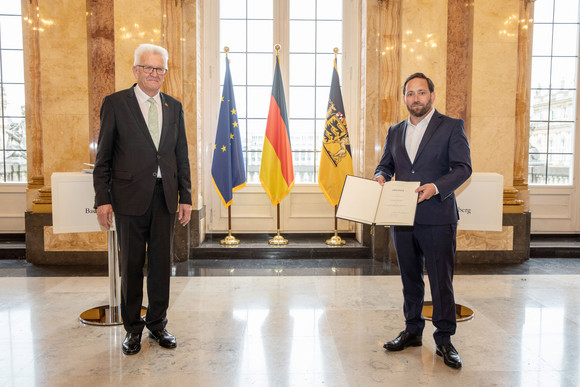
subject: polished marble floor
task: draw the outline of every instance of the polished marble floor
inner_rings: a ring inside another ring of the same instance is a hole
[[[464,367],[460,370],[449,369],[434,353],[433,326],[427,321],[422,347],[410,348],[398,353],[387,353],[381,348],[385,339],[394,338],[403,327],[401,283],[395,269],[373,261],[353,262],[308,261],[235,262],[193,261],[176,266],[172,278],[168,328],[178,338],[178,349],[163,349],[150,339],[143,338],[141,352],[134,356],[122,355],[120,348],[124,335],[122,327],[85,326],[78,321],[79,314],[86,309],[108,303],[108,278],[98,270],[38,268],[21,261],[0,261],[0,358],[0,386],[249,386],[578,386],[580,380],[580,259],[532,259],[523,264],[504,267],[458,267],[455,283],[457,302],[473,309],[476,315],[472,320],[459,323],[453,342],[462,356]]]

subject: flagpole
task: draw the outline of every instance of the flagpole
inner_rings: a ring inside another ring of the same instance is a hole
[[[335,208],[334,215],[334,236],[327,240],[326,239],[326,244],[328,245],[335,246],[339,246],[343,245],[347,242],[341,238],[337,233],[338,225],[338,221],[336,215],[338,207],[338,205],[335,205],[334,210]]]
[[[335,205],[334,210],[334,236],[327,240],[326,239],[326,244],[332,246],[341,246],[343,245],[347,242],[341,238],[337,233],[338,227],[338,221],[336,215],[338,209],[338,205]],[[333,51],[335,55],[335,62],[337,59],[337,54],[339,50],[336,46],[333,50]]]
[[[289,241],[280,235],[280,200],[290,192],[294,183],[294,170],[292,162],[292,149],[290,145],[290,133],[288,127],[288,115],[286,111],[286,101],[280,68],[280,60],[279,53],[281,45],[277,44],[273,47],[276,51],[274,77],[272,84],[272,92],[266,125],[266,133],[264,137],[264,145],[260,167],[260,181],[265,190],[276,209],[277,214],[276,221],[277,235],[267,242],[271,245],[287,245]],[[268,165],[280,165],[280,168],[263,168]]]
[[[277,207],[277,235],[268,241],[269,244],[276,245],[283,245],[288,244],[288,240],[284,238],[284,237],[280,235],[280,205],[278,202]]]
[[[268,241],[269,244],[278,245],[283,245],[288,244],[288,240],[281,236],[280,233],[280,203],[278,203],[277,206],[277,235]],[[278,57],[281,46],[278,44],[275,45],[276,56]]]
[[[222,245],[226,245],[230,246],[233,245],[237,245],[241,242],[231,234],[231,204],[232,206],[231,202],[229,206],[227,206],[228,210],[228,236],[227,236],[219,242]],[[225,45],[224,50],[226,56],[226,60],[228,60],[229,47]],[[220,110],[221,112],[221,107]],[[224,203],[225,205],[225,200]]]
[[[225,238],[220,241],[220,244],[225,245],[237,245],[241,242],[231,234],[231,206],[232,205],[228,206],[228,234]]]

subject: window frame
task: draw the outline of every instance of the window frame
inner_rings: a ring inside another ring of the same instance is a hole
[[[8,103],[5,97],[5,87],[14,85],[21,86],[24,99],[25,97],[24,68],[22,68],[22,82],[6,82],[3,72],[4,68],[3,64],[6,60],[5,55],[8,52],[20,52],[21,56],[24,57],[24,42],[22,41],[19,48],[4,47],[2,33],[0,30],[0,128],[2,128],[0,135],[2,136],[0,144],[0,184],[21,184],[27,182],[27,163],[26,134],[26,122],[25,111],[20,115],[9,114],[4,110]],[[8,147],[8,137],[7,133],[9,125],[7,122],[10,118],[22,122],[19,125],[22,137],[21,148],[12,148]],[[8,170],[7,155],[12,152],[18,152],[24,155],[24,164],[16,164],[19,165],[24,165],[24,171],[10,172]],[[0,11],[0,17],[8,17],[17,19],[20,25],[22,18],[22,9],[19,13],[5,13]],[[9,173],[16,173],[19,177],[15,180],[8,180]]]
[[[203,129],[201,133],[203,146],[203,191],[201,195],[206,206],[207,216],[205,226],[206,232],[228,232],[228,210],[224,208],[213,185],[210,173],[217,122],[223,77],[219,70],[222,63],[219,30],[219,1],[203,0],[203,33],[204,38],[202,47],[203,69],[200,92],[203,108],[201,116]],[[342,59],[338,64],[342,69],[341,83],[351,145],[352,149],[357,150],[359,139],[361,90],[359,84],[361,77],[361,25],[360,0],[343,0]],[[295,184],[290,193],[280,204],[280,229],[289,232],[332,232],[334,208],[329,205],[317,182],[310,184]],[[242,189],[235,192],[231,218],[231,229],[241,233],[268,232],[276,228],[276,206],[272,206],[261,184],[248,184]],[[289,74],[287,68],[289,63],[288,50],[282,50],[280,54],[281,70],[287,99],[288,98]],[[288,38],[278,32],[290,26],[283,21],[275,25],[274,42],[289,48]],[[276,0],[274,4],[274,15],[284,12],[288,13],[288,0]],[[351,222],[339,220],[338,227],[340,232],[353,232],[355,227]],[[333,63],[328,63],[328,77],[331,78]],[[356,157],[353,161],[355,171],[359,162]],[[272,71],[274,64],[274,52],[272,48]],[[235,65],[232,59],[231,68]]]
[[[530,83],[530,98],[529,133],[530,141],[528,161],[528,173],[527,180],[530,187],[571,187],[578,181],[576,177],[578,170],[578,145],[578,130],[580,87],[580,17],[574,22],[555,22],[556,1],[552,5],[552,15],[551,22],[534,20],[534,26],[550,26],[551,32],[550,54],[534,55],[532,49],[532,63],[535,58],[546,58],[550,60],[550,71],[548,87],[536,87]],[[564,87],[554,87],[552,79],[552,66],[555,58],[576,58],[576,82],[574,88]],[[557,25],[577,25],[577,46],[575,55],[554,55],[554,30]],[[559,101],[552,98],[552,94],[559,91],[571,91],[575,98],[572,110],[576,113],[573,120],[567,120],[557,116],[557,112],[552,109],[553,102],[558,103]],[[551,159],[571,156],[569,180],[567,184],[559,184],[549,183],[550,176]],[[554,140],[553,136],[557,136],[556,127],[568,124],[573,124],[571,152],[555,152],[550,150]],[[532,102],[535,96],[543,92],[547,92],[547,116],[534,119]],[[536,133],[532,132],[534,125],[546,126],[546,140],[545,149],[539,150],[532,147],[532,139]],[[543,182],[533,182],[533,171],[534,167],[542,167]],[[533,166],[534,162],[537,158],[545,165]],[[534,79],[533,64],[531,70],[531,78]]]

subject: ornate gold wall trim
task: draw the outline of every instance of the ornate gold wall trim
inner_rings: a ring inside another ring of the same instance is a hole
[[[512,187],[504,188],[503,199],[503,213],[524,213],[524,200],[518,199],[517,198],[518,193],[518,189]]]

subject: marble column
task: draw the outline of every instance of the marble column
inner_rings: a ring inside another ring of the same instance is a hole
[[[182,45],[183,47],[182,30],[182,9],[180,1],[172,0],[162,0],[162,46],[166,48],[169,54],[170,60],[168,64],[168,70],[163,85],[163,91],[181,101],[183,97],[182,88],[183,80]]]
[[[182,38],[183,42],[183,60],[187,65],[183,65],[183,82],[182,80],[184,110],[189,148],[190,167],[191,171],[193,212],[190,227],[190,242],[192,247],[198,246],[205,238],[205,225],[206,221],[203,186],[203,172],[205,165],[203,154],[204,133],[203,104],[204,76],[202,62],[202,56],[204,40],[201,32],[203,15],[202,0],[182,0],[183,18]]]
[[[446,114],[452,117],[464,119],[468,139],[470,132],[471,84],[472,71],[473,15],[473,10],[472,1],[460,0],[448,0],[447,29],[447,49],[446,94]]]
[[[87,42],[88,68],[89,130],[89,140],[90,162],[94,163],[96,155],[100,121],[100,111],[102,99],[115,91],[115,57],[114,40],[115,36],[114,25],[114,0],[86,0],[87,16]]]
[[[359,166],[358,174],[371,178],[382,153],[382,146],[389,127],[397,122],[400,117],[401,92],[400,88],[401,0],[382,1],[369,0],[363,2],[362,28],[361,83],[361,123],[358,135],[361,144],[356,157],[364,161]]]
[[[179,261],[188,260],[191,246],[198,246],[203,239],[204,221],[204,210],[202,206],[202,174],[201,141],[203,137],[201,130],[201,114],[202,108],[198,105],[201,100],[199,86],[201,81],[199,72],[200,67],[201,40],[200,35],[201,17],[200,0],[162,0],[162,44],[168,51],[170,59],[169,64],[169,69],[164,82],[164,91],[183,102],[186,130],[188,142],[192,187],[192,219],[190,223],[185,229],[178,225],[175,232],[174,243],[174,260]]]
[[[361,81],[361,121],[358,135],[360,145],[354,156],[363,161],[357,164],[359,169],[354,174],[371,178],[380,159],[388,128],[400,120],[402,95],[400,79],[401,33],[401,0],[378,1],[374,0],[362,1],[362,8]],[[361,230],[359,236],[365,245],[372,245],[371,238],[382,242],[375,244],[374,258],[380,259],[388,254],[388,236],[386,227],[376,227],[372,235],[370,226],[364,225]]]
[[[41,81],[39,36],[40,30],[40,16],[38,10],[38,0],[22,0],[21,5],[23,20],[24,61],[26,70],[24,73],[25,79],[26,115],[27,149],[27,167],[29,178],[27,189],[27,211],[32,211],[34,206],[38,210],[39,204],[33,203],[39,200],[39,191],[44,185],[44,159],[42,143],[43,139],[42,114]]]
[[[519,18],[518,39],[518,63],[516,93],[516,137],[514,165],[514,177],[513,186],[518,191],[516,197],[517,212],[529,211],[529,193],[527,181],[529,156],[529,137],[531,70],[534,7],[533,2],[526,0],[520,0]]]

